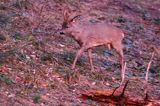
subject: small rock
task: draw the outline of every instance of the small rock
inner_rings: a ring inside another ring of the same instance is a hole
[[[0,27],[5,27],[8,23],[9,20],[8,16],[4,15],[5,14],[0,14]]]
[[[61,47],[65,47],[65,45],[61,44],[58,45]]]
[[[96,83],[97,82],[92,82],[92,85],[95,85]]]
[[[11,94],[7,96],[10,98],[15,97],[15,94]]]
[[[4,35],[0,34],[0,43],[6,40],[6,37]]]
[[[106,83],[105,85],[107,86],[110,86],[111,84],[107,82]]]

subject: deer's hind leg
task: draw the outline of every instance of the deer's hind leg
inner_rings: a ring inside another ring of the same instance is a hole
[[[121,79],[122,77],[121,85],[124,81],[124,75],[125,77],[124,73],[125,75],[124,62],[123,50],[123,46],[121,42],[116,43],[118,42],[112,44],[113,46],[113,48],[115,48],[120,57],[121,69]]]
[[[88,55],[91,68],[91,71],[94,71],[94,68],[92,60],[92,49],[90,48],[86,51],[88,51]]]
[[[106,46],[107,46],[110,51],[112,47],[112,44],[107,43]]]

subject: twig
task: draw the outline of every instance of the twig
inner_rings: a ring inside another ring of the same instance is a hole
[[[129,81],[128,79],[124,86],[122,93],[121,92],[120,97],[124,96],[125,91],[127,86],[129,82]]]
[[[144,92],[146,96],[145,95],[145,99],[148,99],[148,93],[147,95],[148,87],[148,76],[149,70],[151,66],[152,61],[154,56],[154,52],[153,52],[150,60],[147,67],[145,79],[145,88]]]
[[[111,96],[113,96],[115,92],[120,86],[119,86],[115,88],[112,93]]]
[[[121,73],[122,74],[121,77],[122,75],[122,80],[120,85],[122,85],[123,81],[124,82],[125,77],[126,65],[126,61],[125,63]]]
[[[124,86],[121,94],[120,93],[120,97],[124,96],[125,90],[129,82],[129,81],[128,79]],[[111,96],[113,96],[115,92],[120,86],[119,86],[115,88],[112,93]]]

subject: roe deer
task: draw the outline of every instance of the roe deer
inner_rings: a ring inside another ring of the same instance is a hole
[[[76,54],[76,56],[72,65],[72,69],[74,69],[76,64],[77,60],[85,50],[87,50],[91,68],[92,72],[94,69],[94,67],[92,61],[92,57],[91,52],[92,54],[92,48],[96,46],[105,45],[110,48],[110,47],[115,48],[120,57],[121,65],[121,76],[122,80],[121,84],[124,80],[124,70],[123,72],[124,65],[123,48],[122,41],[124,37],[124,33],[118,28],[110,25],[106,25],[105,23],[85,23],[83,24],[79,22],[75,19],[79,16],[77,15],[73,17],[72,18],[71,12],[70,14],[67,10],[63,12],[64,17],[64,21],[62,25],[61,34],[66,34],[70,36],[75,40],[77,41],[80,46],[80,48]]]

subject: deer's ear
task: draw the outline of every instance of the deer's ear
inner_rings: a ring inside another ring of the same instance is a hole
[[[69,14],[67,10],[65,10],[63,14],[64,18],[64,21],[68,21],[69,18]]]
[[[65,22],[69,21],[70,13],[71,13],[71,9],[68,7],[66,7],[63,13],[64,21],[67,21]]]

